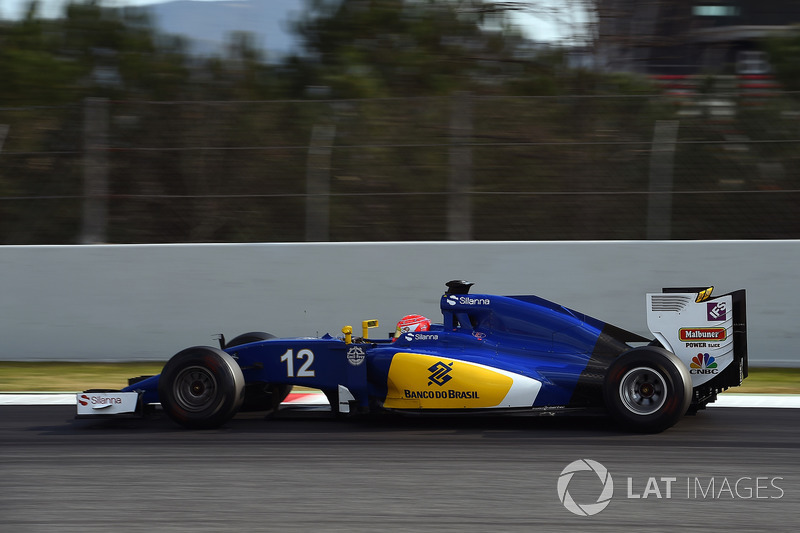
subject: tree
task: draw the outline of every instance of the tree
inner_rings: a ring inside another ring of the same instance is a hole
[[[795,26],[791,32],[773,36],[765,40],[763,45],[770,57],[770,62],[774,68],[776,77],[787,90],[794,91],[800,90],[800,61],[797,60],[800,56],[800,26]]]
[[[480,85],[482,77],[498,63],[508,59],[511,55],[502,33],[485,30],[482,25],[486,14],[480,0],[345,0],[339,3],[322,0],[310,0],[307,16],[296,25],[296,30],[303,39],[309,58],[298,62],[312,65],[315,75],[312,83],[329,87],[333,97],[369,97],[449,94],[455,90],[473,89]],[[306,77],[309,69],[300,69]]]
[[[0,25],[0,95],[0,100],[5,105],[57,105],[71,100],[72,96],[70,91],[80,74],[80,69],[75,64],[57,56],[54,52],[59,43],[59,34],[53,30],[59,26],[55,22],[38,19],[38,2],[31,2],[24,18],[18,22]]]

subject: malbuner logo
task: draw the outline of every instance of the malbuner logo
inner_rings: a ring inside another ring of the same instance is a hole
[[[607,507],[610,502],[613,495],[614,487],[612,477],[606,468],[598,462],[590,459],[581,459],[572,462],[563,469],[558,479],[557,488],[559,499],[566,509],[575,514],[581,516],[591,516],[597,514]],[[581,471],[593,471],[601,481],[603,488],[595,503],[581,504],[576,503],[568,491],[569,485],[575,473]]]

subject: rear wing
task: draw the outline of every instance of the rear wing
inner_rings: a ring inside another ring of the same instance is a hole
[[[746,291],[742,289],[718,296],[712,296],[713,287],[688,287],[684,288],[665,288],[661,293],[647,294],[647,320],[650,331],[663,346],[681,359],[691,374],[694,388],[708,394],[715,394],[733,386],[738,386],[748,374],[746,311]]]

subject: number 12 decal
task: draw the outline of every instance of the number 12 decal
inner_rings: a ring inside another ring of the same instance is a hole
[[[282,355],[280,359],[282,362],[286,362],[288,377],[315,377],[315,371],[310,368],[314,360],[314,353],[308,349],[301,349],[295,356],[293,350],[289,349]],[[305,360],[295,375],[294,368],[294,358]]]

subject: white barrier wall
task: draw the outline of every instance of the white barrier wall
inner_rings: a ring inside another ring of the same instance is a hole
[[[0,360],[84,360],[107,361],[165,360],[184,347],[201,344],[217,345],[211,335],[222,332],[229,338],[247,331],[265,331],[281,336],[338,335],[346,323],[359,332],[362,319],[377,318],[382,325],[370,335],[387,336],[398,319],[408,313],[423,313],[437,323],[442,319],[437,305],[449,279],[465,279],[476,282],[473,292],[495,294],[536,294],[646,336],[645,294],[669,286],[716,285],[716,294],[747,288],[750,365],[800,366],[800,334],[795,326],[800,314],[800,241],[609,241],[605,242],[465,242],[142,245],[56,246],[0,246],[2,317],[0,324]]]

